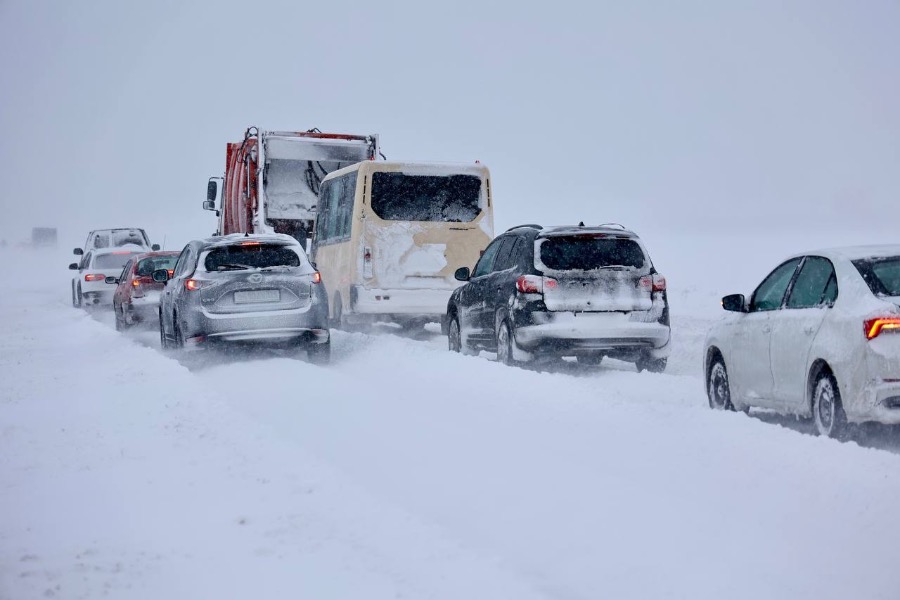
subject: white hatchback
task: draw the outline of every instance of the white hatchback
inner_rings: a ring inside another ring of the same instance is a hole
[[[111,304],[115,287],[106,284],[105,280],[107,276],[119,277],[126,263],[133,257],[144,252],[144,248],[136,245],[126,245],[113,248],[106,248],[90,250],[84,255],[79,263],[71,263],[68,269],[78,271],[78,275],[72,279],[71,284],[72,302],[75,307],[86,305]]]
[[[790,257],[767,276],[748,299],[739,293],[722,298],[723,308],[731,313],[711,329],[705,342],[704,369],[710,406],[717,409],[742,410],[757,407],[813,419],[818,434],[841,438],[848,423],[873,422],[900,424],[900,245],[836,248]]]

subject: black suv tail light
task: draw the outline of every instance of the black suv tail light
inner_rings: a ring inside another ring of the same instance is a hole
[[[558,283],[555,279],[534,275],[521,275],[516,281],[516,288],[518,292],[525,294],[543,294],[545,288],[553,289],[557,287]]]

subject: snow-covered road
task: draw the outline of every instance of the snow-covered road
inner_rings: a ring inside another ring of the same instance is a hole
[[[675,316],[676,349],[666,374],[637,373],[622,362],[587,371],[568,363],[539,370],[508,368],[484,358],[450,354],[442,337],[334,332],[334,364],[322,369],[295,358],[264,353],[207,364],[176,360],[159,352],[155,331],[116,334],[107,315],[89,315],[68,305],[67,273],[58,274],[58,256],[5,257],[14,267],[0,309],[0,598],[242,598],[255,597],[330,598],[897,598],[900,588],[900,516],[900,458],[890,437],[877,442],[893,452],[804,435],[783,420],[709,411],[698,371],[705,319]]]

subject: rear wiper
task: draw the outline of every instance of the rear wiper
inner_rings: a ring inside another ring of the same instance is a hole
[[[618,270],[624,270],[633,268],[633,267],[626,265],[605,265],[600,267],[601,269]]]
[[[278,269],[278,270],[282,270],[294,268],[289,265],[273,265],[266,267],[260,268],[260,271],[268,271]]]
[[[217,271],[230,270],[243,270],[255,268],[253,266],[241,264],[233,263],[219,264],[216,269]]]

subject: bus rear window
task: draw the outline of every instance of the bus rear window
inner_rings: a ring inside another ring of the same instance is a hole
[[[472,222],[480,214],[481,178],[474,175],[423,176],[400,173],[376,172],[373,176],[371,199],[372,210],[382,219],[397,221],[464,222]]]

